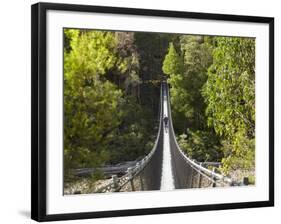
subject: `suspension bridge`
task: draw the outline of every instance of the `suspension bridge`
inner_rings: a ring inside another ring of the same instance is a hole
[[[180,149],[175,136],[172,120],[168,86],[166,83],[162,83],[160,90],[159,126],[157,135],[154,146],[148,155],[138,162],[131,165],[127,170],[125,174],[120,177],[113,175],[109,183],[99,188],[96,192],[108,192],[131,191],[161,190],[166,191],[176,189],[197,188],[208,187],[227,186],[240,185],[240,183],[235,183],[232,179],[221,174],[214,169],[208,169],[206,165],[190,158]],[[168,118],[168,125],[164,124],[163,119],[166,115]]]

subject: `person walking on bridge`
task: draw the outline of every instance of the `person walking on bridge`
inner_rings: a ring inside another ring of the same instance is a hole
[[[166,114],[163,119],[164,121],[166,131],[167,131],[168,125],[168,120],[169,120]]]

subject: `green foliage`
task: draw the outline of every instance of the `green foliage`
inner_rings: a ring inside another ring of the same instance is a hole
[[[69,168],[74,167],[98,166],[109,158],[106,152],[105,143],[108,137],[114,129],[120,124],[122,113],[118,111],[119,102],[122,96],[122,92],[116,88],[116,86],[108,81],[103,79],[103,75],[114,66],[116,59],[114,52],[114,37],[111,33],[90,31],[86,32],[82,32],[70,29],[65,31],[65,35],[70,39],[71,52],[64,51],[64,141],[65,169],[70,172]]]
[[[158,117],[159,105],[159,94],[160,88],[159,81],[163,80],[164,76],[161,71],[163,59],[166,53],[168,45],[170,40],[174,35],[167,34],[155,33],[135,32],[135,41],[136,47],[139,57],[139,76],[142,81],[139,90],[139,95],[138,99],[140,104],[148,106],[153,112],[154,117]]]
[[[224,146],[224,159],[222,160],[225,173],[230,169],[236,169],[239,167],[246,168],[250,168],[254,166],[255,134],[255,39],[247,38],[216,37],[216,47],[213,53],[214,57],[214,62],[208,71],[208,80],[203,89],[203,95],[207,105],[206,113],[208,117],[208,125],[214,127],[217,134],[222,137]]]
[[[214,37],[187,35],[183,35],[176,39],[170,45],[162,67],[163,72],[169,76],[168,81],[170,85],[170,90],[174,128],[179,137],[179,143],[182,149],[192,158],[201,161],[221,161],[223,165],[222,171],[226,173],[235,169],[250,169],[254,167],[255,151],[255,45],[254,39],[248,38]]]
[[[152,138],[154,140],[156,136],[154,134],[151,130],[153,130],[154,124],[150,111],[144,108],[136,102],[136,98],[129,96],[124,99],[121,104],[121,110],[124,114],[123,115],[122,123],[120,124],[118,132],[113,137],[108,145],[108,149],[111,153],[111,163],[117,163],[123,161],[129,161],[127,160],[137,159],[145,154],[149,153],[152,148],[151,143]]]
[[[173,44],[171,43],[167,54],[163,63],[163,72],[169,75],[170,92],[172,108],[173,122],[176,132],[179,136],[179,143],[182,149],[192,158],[201,161],[215,161],[220,160],[222,154],[219,148],[220,144],[217,137],[214,133],[212,129],[208,128],[206,120],[205,111],[206,106],[200,90],[206,81],[207,77],[207,70],[212,62],[212,46],[210,43],[210,39],[200,36],[182,35],[178,40],[179,53],[177,53]]]
[[[180,58],[180,56],[178,55],[172,42],[169,45],[169,47],[167,55],[166,55],[164,60],[162,69],[165,74],[170,75],[176,75],[181,73],[182,68],[182,64]]]
[[[249,183],[249,184],[254,185],[255,183],[255,177],[256,176],[252,175],[248,177]]]
[[[139,56],[134,43],[134,33],[119,33],[100,31],[95,31],[72,29],[64,29],[64,165],[66,177],[69,181],[72,174],[73,169],[88,167],[99,167],[105,164],[114,163],[130,160],[134,160],[149,152],[152,148],[151,142],[155,137],[154,120],[152,108],[145,104],[140,104],[140,85],[142,81],[139,75]],[[91,178],[92,182],[102,177],[102,174]]]
[[[198,129],[204,129],[205,123],[205,117],[204,112],[205,108],[204,101],[200,92],[200,90],[204,84],[207,78],[206,72],[212,61],[211,52],[212,48],[209,43],[204,41],[203,37],[197,36],[184,35],[179,38],[181,51],[180,56],[176,54],[168,54],[169,56],[173,55],[177,58],[173,60],[180,61],[176,63],[178,69],[171,69],[177,72],[171,72],[168,80],[171,86],[171,99],[173,111],[173,115],[177,114],[181,121],[177,122],[177,115],[174,119],[176,123],[185,123],[178,132],[184,132],[186,128],[191,126]],[[185,116],[184,122],[181,120]],[[175,51],[171,48],[173,53]],[[166,65],[170,65],[167,62]]]
[[[218,138],[216,138],[215,134],[210,131],[201,131],[197,130],[197,131],[188,130],[187,133],[189,134],[183,134],[179,136],[178,141],[180,148],[185,151],[187,155],[191,158],[196,158],[197,161],[202,161],[200,162],[209,161],[215,161],[223,156]]]
[[[187,35],[123,32],[114,32],[71,29],[64,29],[64,159],[65,173],[70,176],[71,170],[84,167],[98,167],[106,164],[138,159],[148,153],[152,148],[156,133],[159,102],[159,82],[164,79],[169,79],[173,124],[181,147],[190,157],[199,161],[219,161],[223,163],[222,171],[226,173],[230,170],[243,168],[248,169],[254,168],[255,150],[255,40],[250,38],[215,37]],[[102,178],[102,173],[92,178],[94,180]]]

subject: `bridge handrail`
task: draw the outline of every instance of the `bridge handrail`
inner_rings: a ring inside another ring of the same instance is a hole
[[[103,186],[99,188],[94,192],[103,192],[118,191],[125,185],[130,181],[134,179],[146,166],[150,161],[152,157],[156,150],[160,135],[161,131],[162,114],[163,108],[162,88],[161,84],[160,91],[160,104],[159,121],[159,125],[158,130],[157,137],[154,143],[154,145],[151,151],[141,160],[134,166],[128,168],[127,173],[119,178],[116,178],[116,176],[113,176],[110,182],[104,186]]]
[[[168,105],[169,112],[168,110],[169,115],[172,133],[171,133],[174,139],[176,146],[178,150],[181,154],[187,163],[189,163],[195,170],[200,171],[217,180],[220,180],[229,184],[233,184],[233,180],[221,174],[215,172],[204,167],[199,163],[194,160],[191,159],[183,152],[178,144],[177,139],[176,139],[174,130],[173,125],[171,113],[170,98],[168,87],[167,88],[166,93],[167,91],[167,95],[168,101],[167,99]]]

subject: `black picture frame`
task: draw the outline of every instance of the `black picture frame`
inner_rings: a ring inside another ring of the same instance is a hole
[[[107,217],[141,215],[152,214],[170,213],[200,211],[229,209],[263,207],[274,206],[274,18],[266,17],[262,17],[201,13],[187,12],[129,8],[109,7],[82,5],[45,3],[32,4],[32,15],[31,19],[32,31],[31,35],[32,39],[31,57],[32,61],[31,68],[32,84],[31,93],[32,97],[31,114],[32,139],[31,172],[32,177],[31,184],[31,218],[38,221],[46,221],[78,219]],[[94,212],[59,214],[50,215],[46,214],[46,139],[46,130],[47,126],[46,113],[47,106],[46,101],[47,94],[46,89],[47,78],[46,77],[46,14],[48,10],[58,10],[78,12],[95,12],[116,14],[166,17],[200,19],[221,21],[248,22],[268,24],[269,26],[269,124],[269,200],[264,201],[203,205],[189,206],[165,207],[142,209],[121,210]]]

